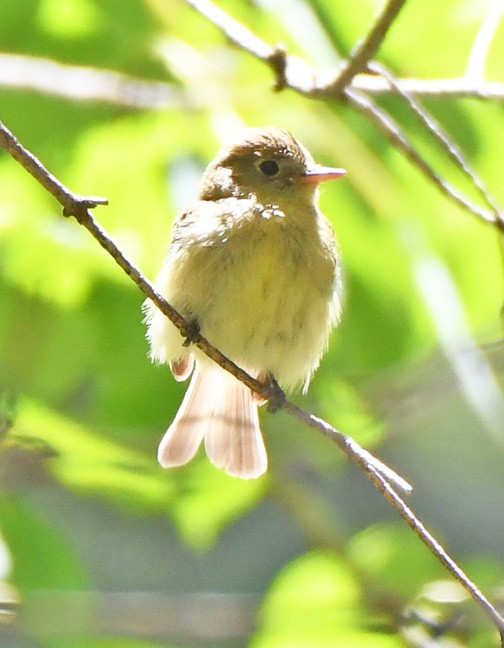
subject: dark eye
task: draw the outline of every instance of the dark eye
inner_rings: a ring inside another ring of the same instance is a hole
[[[269,177],[275,176],[279,171],[279,167],[278,163],[274,160],[265,160],[259,164],[259,168],[263,174]]]

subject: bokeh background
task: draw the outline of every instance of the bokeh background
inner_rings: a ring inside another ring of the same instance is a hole
[[[363,476],[330,441],[282,413],[261,415],[272,467],[266,477],[246,483],[217,472],[202,455],[185,468],[166,472],[156,465],[156,445],[177,409],[186,386],[174,383],[167,368],[150,365],[141,310],[143,295],[81,226],[61,217],[59,205],[16,163],[0,150],[0,644],[4,647],[99,648],[207,647],[296,648],[496,645],[496,631]],[[338,102],[316,101],[290,91],[273,92],[271,71],[247,53],[233,49],[216,28],[181,0],[2,0],[0,7],[0,119],[64,183],[77,193],[107,196],[110,206],[95,209],[95,216],[131,260],[153,279],[167,250],[172,217],[192,199],[200,173],[219,147],[243,126],[276,125],[293,131],[320,163],[347,168],[347,178],[322,189],[321,206],[338,233],[345,271],[345,314],[307,396],[293,398],[381,457],[415,485],[408,502],[483,590],[504,606],[504,405],[499,385],[504,361],[502,339],[503,267],[497,230],[451,203],[362,115]],[[393,26],[378,55],[398,76],[429,80],[463,77],[485,18],[500,3],[478,0],[409,0]],[[320,68],[335,69],[367,30],[381,3],[310,0],[217,0],[219,5],[270,44],[283,43],[289,52]],[[422,100],[502,204],[503,99],[461,98],[442,93]],[[475,190],[431,140],[401,99],[389,94],[377,97],[442,176],[473,197]],[[504,83],[504,26],[496,25],[483,66],[486,79]]]

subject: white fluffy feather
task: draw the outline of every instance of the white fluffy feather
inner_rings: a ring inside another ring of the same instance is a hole
[[[267,457],[259,425],[257,407],[248,388],[231,375],[216,365],[207,364],[203,367],[197,364],[190,384],[175,419],[165,434],[159,446],[158,457],[159,463],[166,468],[184,465],[195,455],[203,439],[208,457],[216,467],[223,469],[229,474],[244,479],[256,478],[267,470]]]

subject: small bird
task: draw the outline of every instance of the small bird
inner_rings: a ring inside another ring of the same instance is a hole
[[[204,172],[196,201],[175,219],[168,254],[154,284],[163,297],[214,346],[244,370],[262,380],[270,378],[288,390],[301,386],[305,392],[327,346],[330,333],[341,317],[341,278],[338,249],[332,226],[317,208],[318,184],[345,175],[344,169],[317,166],[308,151],[288,132],[275,128],[247,129],[236,142],[220,151]],[[190,348],[178,329],[148,299],[144,306],[152,360],[168,364],[175,379],[180,382],[194,374],[179,410],[159,445],[158,461],[165,468],[184,465],[193,458],[203,440],[210,461],[228,474],[245,479],[256,478],[267,470],[267,456],[259,424],[258,411],[261,398],[196,348]]]

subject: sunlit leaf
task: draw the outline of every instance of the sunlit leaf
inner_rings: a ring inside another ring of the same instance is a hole
[[[38,511],[21,499],[2,495],[0,501],[1,528],[13,560],[12,581],[23,593],[39,589],[80,589],[88,586],[88,579],[85,570],[69,540],[64,537],[44,520],[42,511]]]
[[[260,619],[260,627],[251,645],[255,648],[270,648],[287,646],[295,648],[308,645],[314,648],[324,648],[338,644],[348,646],[393,647],[402,645],[394,637],[376,629],[366,628],[366,615],[359,603],[360,596],[358,583],[348,568],[336,557],[328,553],[312,553],[301,557],[286,567],[277,577],[263,603]],[[369,627],[377,620],[369,619]]]
[[[17,438],[21,441],[26,437],[40,440],[46,443],[56,455],[50,462],[51,469],[60,481],[72,490],[89,495],[102,495],[115,504],[129,509],[162,511],[167,505],[173,493],[173,487],[171,483],[153,462],[146,457],[98,435],[78,424],[34,402],[24,401],[19,405],[19,415],[12,433],[13,441]]]

